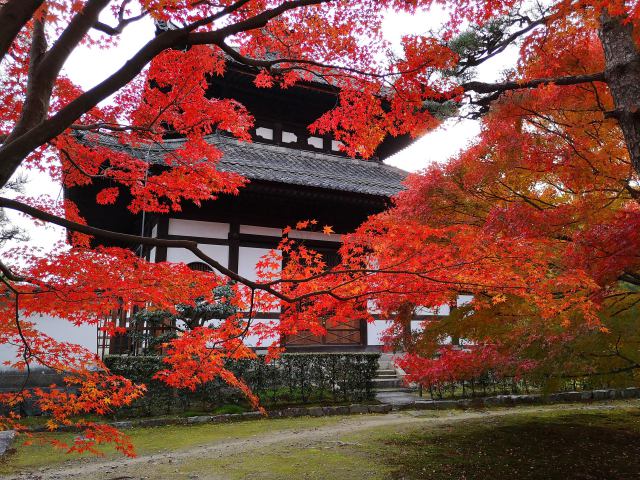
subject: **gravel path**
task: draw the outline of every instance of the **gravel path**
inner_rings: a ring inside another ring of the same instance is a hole
[[[610,409],[615,407],[608,405],[577,406],[572,405],[554,405],[556,406],[524,407],[487,411],[455,411],[434,413],[425,411],[417,412],[408,411],[383,415],[367,415],[343,417],[338,423],[327,426],[273,431],[266,435],[212,443],[192,448],[139,456],[135,458],[120,458],[113,460],[93,458],[37,471],[25,472],[15,476],[1,477],[5,479],[26,480],[60,480],[65,479],[120,480],[161,478],[153,475],[153,466],[182,463],[189,460],[206,458],[219,459],[244,452],[248,453],[264,450],[276,445],[291,448],[307,448],[311,445],[329,441],[337,442],[341,436],[364,430],[390,426],[425,426],[459,422],[465,420],[555,410],[577,410]],[[205,477],[212,480],[225,478],[213,475]],[[204,478],[195,476],[191,478]]]

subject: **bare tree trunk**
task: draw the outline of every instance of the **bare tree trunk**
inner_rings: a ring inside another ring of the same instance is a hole
[[[600,26],[599,35],[605,54],[605,77],[613,97],[615,110],[611,115],[616,118],[623,133],[625,142],[635,171],[640,173],[640,53],[633,37],[633,23],[625,23],[624,17],[612,17],[605,9],[600,18]]]
[[[410,351],[412,342],[411,321],[413,317],[414,311],[414,305],[408,302],[402,304],[398,309],[397,315],[397,319],[398,323],[402,325],[402,346],[404,351],[406,352]]]

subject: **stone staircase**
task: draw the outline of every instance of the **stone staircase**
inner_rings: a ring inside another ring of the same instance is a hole
[[[376,378],[373,380],[376,392],[376,399],[380,402],[386,404],[391,404],[395,409],[410,404],[415,401],[417,397],[414,389],[407,387],[404,383],[402,377],[402,371],[399,372],[395,367],[392,354],[383,353],[380,357],[379,362],[379,367]]]
[[[379,360],[379,365],[376,377],[373,380],[376,391],[394,389],[404,387],[401,377],[397,375],[397,374],[393,360],[393,354],[381,353]]]

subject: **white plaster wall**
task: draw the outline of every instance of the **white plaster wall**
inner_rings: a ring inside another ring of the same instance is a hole
[[[381,335],[391,324],[391,320],[376,320],[367,324],[367,345],[372,346],[382,345]],[[450,315],[450,305],[444,305],[436,309],[428,309],[424,307],[419,307],[416,312],[418,315]],[[414,319],[411,323],[411,331],[418,332],[423,330],[423,321]],[[474,297],[470,295],[462,295],[458,297],[457,305],[460,306],[470,302]],[[442,344],[450,344],[452,340],[450,336],[442,340]],[[373,311],[373,302],[369,302],[369,308]]]
[[[420,306],[416,308],[415,315],[441,315],[446,316],[450,314],[450,305],[443,305],[436,308],[429,308]]]
[[[198,244],[199,249],[226,267],[228,264],[228,259],[229,251],[228,246],[224,245]],[[190,251],[180,248],[167,248],[167,262],[181,263],[202,262],[202,260],[197,257]]]
[[[257,128],[256,129],[256,135],[262,138],[273,141],[274,137],[274,133],[273,129],[264,127],[259,127]]]
[[[270,249],[266,248],[240,247],[239,250],[239,256],[238,273],[242,276],[251,280],[257,280],[256,265],[260,259],[271,251]]]
[[[251,280],[257,280],[256,265],[262,257],[272,250],[265,248],[239,247],[239,252],[238,273],[242,276]],[[268,310],[271,312],[280,312],[279,308],[275,308]]]
[[[296,142],[298,141],[298,137],[294,133],[286,131],[282,131],[282,143],[291,143]]]
[[[265,339],[262,343],[259,343],[259,336],[251,333],[244,338],[244,342],[247,346],[251,347],[266,348],[272,345],[272,344],[277,343],[278,339],[276,338]],[[269,324],[277,321],[266,319],[254,319],[252,322],[253,325],[260,324]]]
[[[206,238],[227,239],[229,231],[229,224],[226,223],[199,221],[171,218],[169,221],[168,232],[171,235],[176,235],[193,236]]]
[[[307,144],[312,146],[318,149],[322,149],[323,147],[323,140],[321,137],[311,136],[307,138]]]
[[[378,346],[383,344],[381,337],[384,331],[390,327],[392,322],[389,320],[375,320],[375,321],[367,323],[367,345],[372,346]],[[411,330],[415,332],[419,332],[423,329],[422,325],[422,321],[411,321]]]
[[[451,345],[453,340],[451,336],[446,336],[439,339],[439,344],[442,345]]]
[[[86,325],[76,326],[65,320],[56,317],[46,316],[31,316],[23,320],[35,323],[34,327],[43,333],[59,341],[63,341],[79,345],[92,352],[97,353],[97,325]],[[6,361],[15,362],[18,350],[14,345],[2,344],[0,347],[0,370],[6,370],[9,368],[3,364]]]
[[[367,345],[375,346],[384,344],[383,343],[380,337],[381,337],[382,333],[391,326],[391,321],[385,320],[375,320],[375,321],[367,323]]]
[[[369,313],[374,314],[379,314],[383,312],[377,307],[376,301],[372,300],[367,300],[367,308]]]
[[[423,321],[419,320],[412,320],[411,323],[411,328],[412,332],[419,332],[423,331]]]
[[[459,295],[457,299],[457,306],[459,307],[465,305],[469,303],[473,300],[473,295]]]

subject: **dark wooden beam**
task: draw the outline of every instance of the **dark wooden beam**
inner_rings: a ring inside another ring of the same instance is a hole
[[[239,265],[240,232],[240,224],[236,222],[230,223],[230,229],[228,237],[229,250],[228,257],[228,268],[234,272],[238,273]]]

